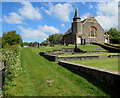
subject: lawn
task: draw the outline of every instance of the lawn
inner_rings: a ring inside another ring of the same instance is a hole
[[[86,53],[82,54],[70,54],[58,55],[58,57],[69,57],[82,56],[105,56],[114,55],[118,55],[118,53]]]
[[[48,47],[42,46],[41,47],[41,51],[44,51],[42,52],[46,51],[59,50],[63,48],[75,48],[75,45],[71,44],[68,45],[70,46],[60,45],[55,45],[54,47],[46,46]],[[85,51],[107,51],[105,49],[97,45],[79,45],[79,48]]]
[[[22,74],[14,79],[13,80],[14,84],[15,84],[13,88],[9,90],[12,96],[112,96],[116,93],[113,93],[114,91],[101,84],[97,81],[83,74],[84,75],[79,76],[73,73],[59,65],[55,62],[51,62],[47,60],[43,57],[39,55],[39,52],[43,51],[43,48],[37,49],[39,48],[23,48],[19,51],[21,51],[21,62]],[[49,49],[44,47],[44,50],[48,50]]]
[[[118,58],[114,57],[116,58],[106,58],[102,59],[90,60],[79,60],[71,61],[69,62],[76,63],[89,66],[96,67],[98,68],[110,70],[117,71],[119,70],[118,65]]]

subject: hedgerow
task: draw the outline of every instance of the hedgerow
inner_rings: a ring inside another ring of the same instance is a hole
[[[104,44],[96,43],[91,43],[97,45],[98,45],[105,49],[109,51],[109,52],[120,53],[120,48],[118,48],[110,46]]]
[[[3,87],[4,91],[4,96],[15,96],[13,95],[15,94],[11,93],[12,89],[18,84],[15,84],[14,79],[20,76],[21,74],[22,68],[21,68],[20,53],[20,49],[21,49],[19,45],[14,45],[12,46],[11,46],[8,48],[3,49],[2,52],[2,58],[3,56],[2,60],[6,60],[6,67],[5,78],[4,89]]]

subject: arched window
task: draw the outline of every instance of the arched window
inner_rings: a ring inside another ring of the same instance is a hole
[[[94,26],[90,26],[89,31],[89,32],[88,36],[91,37],[97,37],[97,30]]]

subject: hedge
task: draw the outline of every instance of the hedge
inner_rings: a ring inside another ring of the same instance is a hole
[[[116,46],[113,44],[105,43],[105,45],[111,46],[116,48],[120,48],[120,46]]]
[[[109,51],[109,52],[120,53],[120,48],[118,48],[110,46],[103,44],[93,42],[92,44],[101,46],[103,48]]]

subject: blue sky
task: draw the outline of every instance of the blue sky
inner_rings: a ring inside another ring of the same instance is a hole
[[[23,41],[27,42],[36,41],[41,42],[45,40],[49,35],[57,33],[65,33],[65,31],[71,27],[72,18],[73,18],[76,7],[78,7],[79,11],[79,15],[82,19],[82,20],[90,16],[91,15],[95,16],[95,17],[104,29],[105,31],[110,29],[112,27],[116,27],[117,29],[118,21],[118,9],[117,7],[118,3],[113,1],[108,3],[104,2],[105,3],[97,2],[31,2],[2,2],[2,19],[0,20],[2,23],[2,32],[8,32],[6,31],[16,30],[16,32],[22,36]],[[1,33],[0,37],[2,35]],[[114,11],[113,9],[114,7]]]

